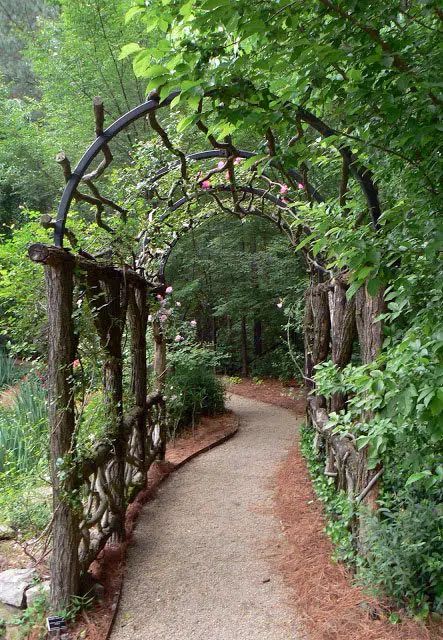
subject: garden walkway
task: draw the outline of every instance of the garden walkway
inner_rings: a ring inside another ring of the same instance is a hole
[[[143,508],[129,551],[122,597],[111,640],[297,640],[296,623],[288,606],[286,590],[275,567],[275,558],[280,554],[278,545],[284,544],[280,526],[272,512],[272,480],[277,466],[294,440],[296,417],[285,409],[232,395],[229,405],[240,418],[240,431],[233,439],[197,458],[173,474],[159,489],[158,497]]]

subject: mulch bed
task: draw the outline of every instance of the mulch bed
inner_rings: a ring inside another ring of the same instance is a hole
[[[300,415],[305,413],[306,403],[306,397],[304,388],[295,380],[284,382],[273,379],[264,379],[258,384],[249,378],[243,378],[241,382],[227,385],[227,391],[247,398],[254,399],[267,403],[291,410]]]
[[[104,588],[103,598],[90,611],[82,612],[78,621],[70,629],[71,638],[77,640],[83,638],[89,640],[106,640],[110,635],[120,596],[127,548],[131,541],[138,517],[145,503],[155,497],[158,486],[169,474],[196,456],[223,442],[237,432],[238,420],[234,414],[229,411],[219,416],[202,418],[194,430],[190,429],[168,444],[165,462],[155,462],[148,471],[148,480],[146,489],[138,494],[136,500],[128,507],[126,519],[126,542],[121,545],[108,545],[92,565],[90,571],[92,575]]]

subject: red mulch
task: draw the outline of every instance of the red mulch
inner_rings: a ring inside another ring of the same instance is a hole
[[[297,381],[282,382],[274,379],[264,379],[259,385],[248,378],[243,378],[241,382],[236,384],[232,384],[227,387],[228,392],[245,397],[257,400],[291,410],[299,414],[304,414],[306,406],[306,397],[304,389]]]
[[[408,619],[396,625],[389,623],[380,603],[366,594],[352,582],[352,577],[343,566],[332,561],[333,545],[324,532],[325,522],[321,503],[315,496],[306,465],[297,444],[291,450],[279,469],[276,479],[275,504],[276,513],[281,522],[287,543],[283,556],[279,562],[279,568],[291,592],[291,603],[308,634],[309,640],[435,640],[443,638],[441,626],[432,628]],[[370,619],[378,615],[381,619]]]
[[[124,564],[127,547],[131,541],[138,517],[144,504],[155,497],[156,491],[159,485],[170,473],[195,456],[233,434],[238,429],[238,420],[232,412],[227,412],[222,415],[210,418],[206,417],[202,418],[194,431],[189,430],[167,446],[166,461],[162,462],[155,462],[149,469],[146,489],[142,491],[128,508],[126,518],[126,542],[121,545],[108,545],[92,565],[90,571],[93,577],[104,586],[104,592],[103,599],[91,610],[82,614],[80,618],[70,630],[72,639],[106,640],[118,605],[124,569]]]

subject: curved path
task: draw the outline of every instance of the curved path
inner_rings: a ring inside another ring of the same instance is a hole
[[[279,524],[272,514],[272,477],[279,462],[293,442],[297,420],[293,413],[275,406],[232,395],[229,405],[240,418],[240,431],[233,439],[194,460],[170,476],[160,488],[157,498],[145,506],[140,516],[128,557],[122,597],[111,640],[299,640],[294,618],[286,603],[286,592],[280,577],[273,567],[279,544],[284,544]]]

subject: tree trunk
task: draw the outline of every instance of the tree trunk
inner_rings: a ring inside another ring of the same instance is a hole
[[[53,545],[51,560],[51,604],[54,611],[61,610],[68,606],[72,597],[79,592],[79,560],[78,555],[79,533],[79,522],[75,507],[71,503],[75,480],[72,474],[67,473],[62,481],[59,476],[60,472],[66,468],[60,468],[60,460],[67,469],[72,466],[75,447],[74,391],[72,387],[74,351],[74,332],[72,316],[73,306],[73,261],[64,260],[54,266],[46,266],[45,270],[48,304],[49,344],[48,363],[48,395],[49,417],[51,472],[53,491],[53,523],[52,527]]]
[[[254,319],[253,327],[254,339],[254,354],[256,357],[260,357],[263,351],[262,340],[262,323],[261,319]]]
[[[215,316],[211,316],[212,339],[212,342],[214,350],[216,349],[217,345],[217,319]]]
[[[248,349],[247,342],[247,325],[245,316],[242,316],[241,321],[241,370],[242,376],[247,377],[249,376]]]
[[[377,356],[381,350],[383,339],[383,326],[381,321],[375,321],[375,318],[385,311],[384,294],[384,289],[380,289],[375,296],[371,296],[368,292],[366,286],[359,289],[356,293],[355,299],[356,309],[356,324],[360,345],[362,362],[365,364],[372,362]]]

